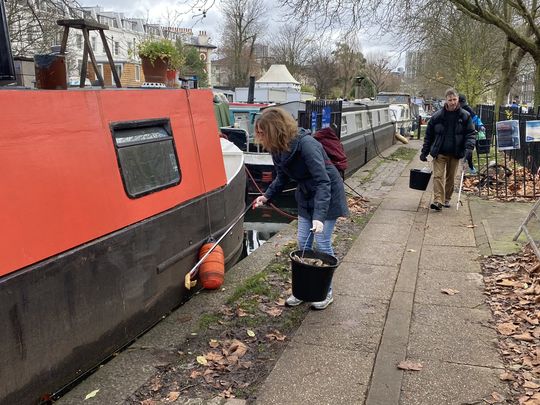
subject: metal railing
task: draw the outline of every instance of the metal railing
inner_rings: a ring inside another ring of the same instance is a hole
[[[486,129],[486,140],[477,140],[477,181],[478,195],[489,198],[502,198],[507,199],[514,198],[537,198],[540,194],[540,142],[526,142],[526,121],[539,119],[540,108],[536,112],[531,109],[525,113],[519,108],[501,107],[499,111],[500,121],[507,120],[515,120],[519,121],[520,142],[519,149],[507,150],[502,151],[498,150],[496,131],[496,116],[494,106],[479,105],[476,110]]]

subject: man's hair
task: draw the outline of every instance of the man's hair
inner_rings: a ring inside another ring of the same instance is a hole
[[[282,152],[288,150],[290,141],[297,135],[297,124],[291,114],[280,108],[273,107],[263,110],[263,112],[256,122],[256,129],[261,131],[264,135],[260,137],[260,141],[264,148],[271,153],[278,152]]]
[[[453,88],[448,88],[445,92],[445,98],[449,98],[447,97],[452,96],[459,97],[459,95],[457,91]]]

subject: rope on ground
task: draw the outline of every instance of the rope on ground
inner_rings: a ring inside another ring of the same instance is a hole
[[[368,202],[370,201],[367,199],[359,193],[352,187],[347,183],[344,180],[344,184],[349,188],[359,197],[360,197],[363,201]]]

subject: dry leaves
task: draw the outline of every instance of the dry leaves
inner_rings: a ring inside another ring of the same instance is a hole
[[[499,375],[500,380],[509,382],[512,399],[508,399],[509,403],[533,405],[540,405],[540,350],[538,346],[540,335],[540,273],[540,264],[530,248],[526,247],[519,254],[504,256],[494,256],[486,259],[482,262],[487,299],[496,321],[495,327],[498,333],[500,349],[505,361],[506,371]]]
[[[349,210],[353,214],[362,215],[366,214],[370,212],[372,208],[366,203],[370,201],[361,197],[355,196],[351,196],[347,198],[347,199]]]

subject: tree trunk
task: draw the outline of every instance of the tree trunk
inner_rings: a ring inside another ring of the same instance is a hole
[[[534,100],[534,108],[537,109],[540,105],[540,55],[536,55],[538,56],[535,59],[536,68],[535,75],[535,81]]]
[[[515,47],[507,40],[503,56],[503,60],[501,68],[501,81],[499,86],[498,86],[496,98],[496,113],[498,116],[499,107],[507,103],[508,94],[510,93],[511,89],[517,78],[517,72],[522,60],[526,53],[523,49]]]

